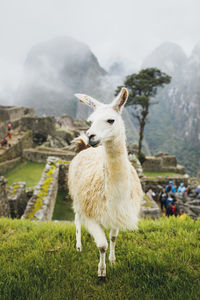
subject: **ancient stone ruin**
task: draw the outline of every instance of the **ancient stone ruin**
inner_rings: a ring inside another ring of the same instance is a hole
[[[28,202],[27,206],[22,218],[40,221],[51,220],[53,213],[57,194],[59,186],[59,183],[63,187],[64,184],[66,190],[67,184],[67,171],[69,163],[58,158],[54,157],[49,157],[40,181],[36,187],[34,188],[33,195]]]
[[[143,171],[147,171],[166,172],[172,172],[181,174],[185,174],[185,168],[182,166],[177,164],[177,160],[176,157],[167,153],[158,153],[157,155],[153,156],[146,156],[146,159],[142,166],[143,167]]]
[[[30,161],[47,163],[40,181],[33,191],[26,188],[25,182],[15,182],[7,192],[6,181],[3,177],[0,177],[0,216],[10,216],[13,218],[28,218],[32,220],[51,220],[56,199],[57,191],[60,189],[67,191],[67,175],[69,163],[76,154],[76,150],[72,144],[72,140],[87,130],[88,126],[87,122],[81,121],[68,116],[64,116],[58,119],[54,117],[43,117],[35,116],[33,110],[28,108],[4,107],[0,106],[0,114],[1,118],[0,127],[0,137],[7,133],[7,126],[8,122],[12,122],[12,129],[13,137],[10,142],[10,147],[4,148],[0,148],[0,175],[4,174],[8,170],[16,165],[22,159]],[[192,185],[192,192],[188,197],[177,195],[179,205],[182,210],[195,219],[200,216],[200,205],[198,196],[194,192],[194,188],[200,183],[200,179],[191,183],[191,179],[183,175],[185,171],[184,167],[177,164],[176,157],[165,153],[160,153],[153,157],[147,157],[142,167],[135,154],[136,152],[135,146],[128,145],[128,149],[129,159],[137,171],[141,181],[145,194],[142,205],[141,216],[155,218],[160,216],[160,211],[157,203],[159,194],[162,188],[168,184],[169,180],[173,180],[176,187],[183,181],[185,186]],[[167,177],[145,178],[142,170],[146,171],[167,172],[173,172],[181,175]],[[153,198],[148,193],[151,188],[157,195]]]
[[[0,176],[0,216],[7,217],[11,216],[10,215],[10,209],[7,198],[6,181],[4,177],[2,176]]]
[[[12,184],[8,192],[7,197],[10,209],[10,214],[11,218],[21,218],[25,210],[27,203],[28,199],[26,193],[26,183],[24,182],[19,182]]]
[[[21,119],[26,116],[30,116],[34,115],[34,110],[30,108],[23,107],[7,106],[1,106],[0,104],[0,138],[1,138],[7,135],[7,127],[8,123],[12,123],[12,128],[14,129],[18,127]]]

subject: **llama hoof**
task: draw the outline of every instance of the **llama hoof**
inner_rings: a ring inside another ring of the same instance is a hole
[[[104,270],[99,270],[98,273],[98,278],[105,278],[106,276],[106,271]]]
[[[110,259],[109,262],[110,260],[110,264],[114,266],[116,262],[116,259]]]
[[[98,269],[98,278],[105,277],[106,277],[106,265],[104,266],[100,266],[99,264]]]
[[[104,276],[98,276],[98,282],[105,282],[106,281],[106,277]]]

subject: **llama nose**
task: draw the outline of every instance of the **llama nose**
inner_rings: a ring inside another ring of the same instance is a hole
[[[88,144],[93,147],[99,146],[97,145],[101,142],[97,139],[97,136],[93,134],[91,134],[90,136],[89,134],[88,140]]]
[[[95,136],[96,135],[92,134],[91,135],[90,134],[88,138],[88,142],[90,145],[93,141],[95,137]]]

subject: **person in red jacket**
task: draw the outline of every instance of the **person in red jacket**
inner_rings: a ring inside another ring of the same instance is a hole
[[[12,126],[9,122],[8,127],[8,136],[11,140],[12,136],[11,132]]]

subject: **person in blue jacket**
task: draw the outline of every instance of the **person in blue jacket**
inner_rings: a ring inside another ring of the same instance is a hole
[[[196,195],[199,195],[200,193],[200,184],[195,190]]]
[[[184,194],[186,190],[186,186],[185,188],[184,183],[180,183],[179,187],[178,188],[177,193],[181,193]]]
[[[173,192],[171,193],[176,193],[176,189],[173,183],[173,181],[169,181],[169,183],[165,188],[166,193]]]
[[[174,198],[174,195],[171,193],[170,192],[167,196],[166,203],[166,211],[168,207],[171,202],[173,202]]]

